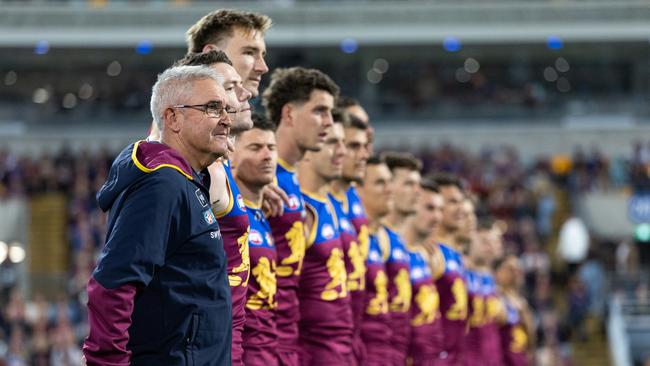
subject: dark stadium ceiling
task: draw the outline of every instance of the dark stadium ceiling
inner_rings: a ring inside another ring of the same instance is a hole
[[[454,36],[465,42],[480,43],[529,42],[544,42],[552,35],[568,41],[632,41],[647,40],[650,30],[650,1],[614,1],[513,1],[458,1],[360,2],[356,1],[316,2],[305,1],[289,2],[278,1],[252,2],[196,2],[168,3],[140,1],[133,3],[109,1],[105,6],[93,7],[91,2],[76,1],[50,3],[46,2],[0,2],[0,46],[22,46],[31,45],[45,38],[54,46],[128,46],[145,39],[159,46],[182,46],[185,30],[204,14],[219,7],[234,7],[264,12],[272,17],[275,24],[267,36],[269,44],[293,46],[338,44],[342,39],[351,38],[362,44],[421,44],[440,43],[445,37]]]

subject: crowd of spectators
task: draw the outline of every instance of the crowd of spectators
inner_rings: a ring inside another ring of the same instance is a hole
[[[514,149],[505,146],[484,149],[480,154],[473,154],[454,146],[443,144],[436,147],[426,147],[413,152],[423,160],[425,172],[446,171],[460,175],[479,200],[479,215],[489,214],[506,223],[505,250],[520,256],[525,279],[522,289],[535,312],[538,330],[538,357],[541,365],[564,365],[569,361],[569,313],[557,311],[563,307],[571,314],[583,310],[588,290],[580,276],[571,277],[569,294],[565,304],[559,306],[553,290],[557,288],[548,245],[556,229],[554,219],[561,204],[558,200],[558,190],[568,193],[612,186],[640,180],[639,166],[646,166],[650,159],[650,149],[639,146],[625,164],[627,173],[621,182],[616,182],[608,159],[596,151],[586,155],[577,150],[569,165],[546,158],[525,165]],[[69,253],[68,287],[58,298],[46,300],[42,294],[32,293],[27,299],[18,287],[5,289],[0,300],[0,365],[77,365],[80,358],[79,347],[87,330],[85,307],[85,287],[94,265],[97,254],[104,242],[106,217],[96,205],[95,194],[105,181],[114,153],[106,150],[73,152],[66,149],[37,157],[17,156],[9,151],[0,149],[0,197],[21,197],[26,200],[39,194],[62,193],[67,197],[67,214]]]

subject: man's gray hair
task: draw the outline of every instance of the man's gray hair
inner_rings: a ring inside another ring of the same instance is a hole
[[[223,85],[224,78],[214,70],[207,66],[178,66],[169,68],[159,75],[157,80],[152,89],[152,93],[150,105],[152,116],[159,130],[163,131],[163,125],[164,113],[166,109],[174,105],[186,103],[190,100],[193,92],[193,83],[199,80],[212,79],[218,82],[219,85]]]

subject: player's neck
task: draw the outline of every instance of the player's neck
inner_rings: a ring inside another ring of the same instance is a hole
[[[313,194],[315,194],[322,197],[326,197],[328,190],[328,182],[321,177],[314,169],[311,165],[309,161],[305,161],[304,163],[299,165],[298,174],[299,182],[301,190]]]
[[[329,186],[330,191],[333,195],[338,196],[344,195],[349,187],[351,185],[342,179],[338,179],[333,181],[332,181]]]
[[[161,142],[173,149],[183,157],[190,165],[195,172],[199,172],[206,168],[220,157],[213,154],[202,153],[184,143],[175,135],[168,136],[164,134]]]
[[[417,229],[415,223],[415,217],[410,215],[405,221],[402,227],[401,234],[407,246],[413,249],[422,246],[427,239],[429,235],[422,235]]]
[[[297,141],[293,137],[293,132],[285,128],[280,124],[276,133],[277,143],[278,158],[283,160],[287,164],[294,168],[298,162],[302,159],[304,155],[304,151],[299,148]]]
[[[396,210],[391,210],[387,216],[383,220],[386,225],[393,230],[401,231],[408,216],[405,215]]]
[[[262,202],[262,194],[263,188],[256,185],[246,183],[236,177],[235,176],[235,180],[241,194],[244,199],[252,203],[257,206],[261,206]]]
[[[436,237],[438,241],[449,246],[454,249],[458,251],[462,251],[461,250],[459,243],[457,242],[457,238],[455,233],[444,229],[442,226],[438,231]]]

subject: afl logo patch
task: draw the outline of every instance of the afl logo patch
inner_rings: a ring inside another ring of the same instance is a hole
[[[359,216],[363,214],[363,210],[360,204],[358,203],[354,203],[352,207],[352,212],[357,216]]]
[[[340,221],[341,229],[342,227],[343,231],[349,232],[353,230],[353,228],[348,219],[346,218],[342,218]]]
[[[297,210],[300,206],[300,200],[296,195],[292,194],[290,195],[289,196],[289,201],[288,208],[291,210]]]
[[[236,198],[236,201],[238,206],[240,210],[245,211],[246,211],[246,209],[243,198],[242,198],[241,194],[238,194]]]
[[[321,235],[326,239],[328,240],[333,238],[335,235],[335,231],[332,225],[328,224],[325,224],[322,229],[321,231]]]
[[[210,225],[214,224],[216,221],[216,219],[213,213],[212,214],[212,210],[209,209],[205,211],[204,210],[203,215],[204,219],[207,224]]]
[[[261,245],[263,242],[263,238],[260,232],[256,230],[251,230],[249,234],[249,243],[251,243],[257,245]]]

